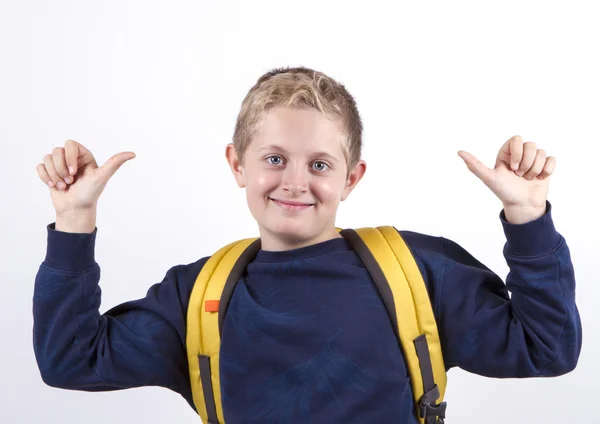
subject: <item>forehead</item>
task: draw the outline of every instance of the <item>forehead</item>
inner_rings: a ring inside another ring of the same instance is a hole
[[[289,152],[306,153],[317,151],[324,151],[335,157],[343,159],[342,128],[341,120],[334,121],[315,109],[297,109],[285,107],[277,107],[270,110],[265,116],[259,129],[253,138],[249,148],[256,151],[275,145]]]

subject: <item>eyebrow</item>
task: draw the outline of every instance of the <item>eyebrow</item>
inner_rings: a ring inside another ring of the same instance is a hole
[[[326,157],[331,160],[335,162],[339,162],[337,161],[339,160],[330,154],[324,151],[320,151],[312,154],[311,153],[311,157]],[[286,150],[279,146],[272,144],[263,147],[259,149],[259,151],[270,150],[275,150],[284,153],[288,153]]]

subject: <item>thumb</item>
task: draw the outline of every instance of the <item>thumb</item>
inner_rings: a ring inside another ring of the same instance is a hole
[[[97,169],[97,174],[100,180],[105,184],[125,162],[136,157],[135,152],[122,152],[117,154],[116,154],[107,160],[102,166]]]
[[[473,155],[465,151],[459,150],[458,154],[464,161],[470,171],[474,174],[483,182],[487,185],[492,182],[493,176],[493,170],[486,166]]]

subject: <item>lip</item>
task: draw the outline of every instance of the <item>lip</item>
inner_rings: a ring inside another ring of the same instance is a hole
[[[279,206],[285,209],[292,210],[299,210],[306,209],[314,205],[314,204],[298,202],[290,201],[284,201],[276,199],[270,198],[269,199]]]

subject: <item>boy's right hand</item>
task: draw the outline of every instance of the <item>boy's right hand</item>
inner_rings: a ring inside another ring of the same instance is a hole
[[[95,226],[95,213],[97,202],[108,181],[121,166],[125,162],[136,157],[134,152],[121,152],[108,159],[105,164],[99,167],[91,152],[81,144],[72,140],[68,140],[63,147],[55,147],[50,154],[44,155],[43,162],[37,165],[37,172],[42,182],[50,187],[50,193],[57,218],[57,228],[59,220],[82,221],[83,216],[93,216],[93,222]]]

